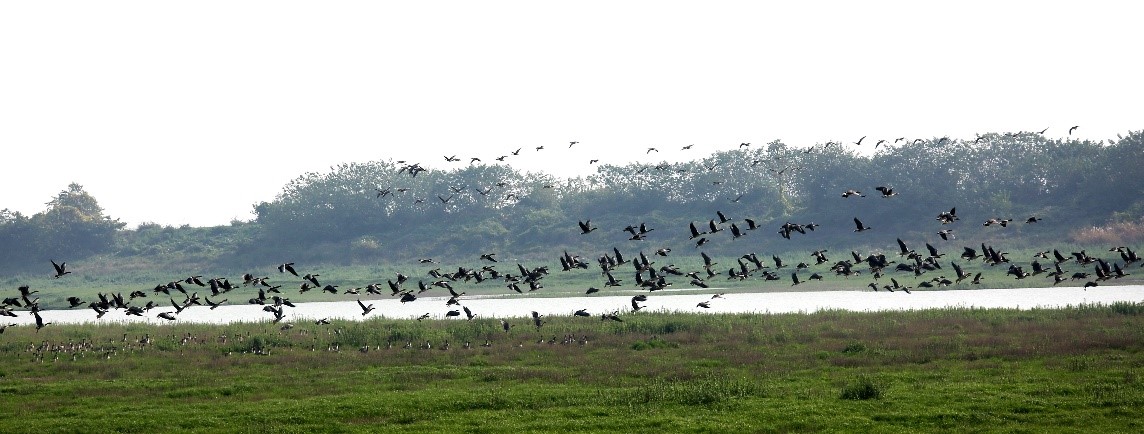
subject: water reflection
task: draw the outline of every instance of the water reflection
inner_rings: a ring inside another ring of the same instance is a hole
[[[1077,287],[961,290],[900,292],[840,291],[742,293],[727,294],[715,299],[709,294],[652,293],[642,304],[648,311],[730,313],[769,313],[812,312],[836,309],[856,311],[911,310],[957,307],[1030,309],[1060,307],[1085,304],[1108,304],[1121,301],[1134,302],[1144,301],[1144,285],[1127,286],[1103,286],[1085,291]],[[630,311],[632,295],[647,292],[625,291],[623,296],[593,296],[550,298],[531,296],[475,296],[463,298],[462,303],[480,318],[525,317],[532,311],[551,316],[570,315],[576,310],[584,309],[593,314],[618,311],[622,314]],[[405,305],[394,299],[362,300],[367,304],[373,304],[375,309],[367,318],[379,316],[398,319],[415,318],[427,313],[434,319],[444,318],[447,311],[461,307],[446,305],[447,297],[423,297]],[[177,322],[214,323],[268,321],[272,316],[257,305],[226,305],[213,310],[195,305],[178,315]],[[337,302],[298,303],[296,308],[287,308],[284,322],[307,321],[322,318],[334,320],[359,320],[363,318],[360,308],[354,300]],[[51,310],[40,312],[45,321],[60,324],[67,323],[168,322],[156,317],[157,313],[173,309],[159,307],[142,317],[128,316],[121,310],[114,310],[97,320],[91,309]],[[30,324],[35,321],[27,311],[17,311],[18,318],[3,318],[9,323]],[[698,302],[710,300],[710,309],[697,307]]]

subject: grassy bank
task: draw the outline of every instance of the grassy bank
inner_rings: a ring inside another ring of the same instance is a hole
[[[943,310],[900,312],[760,315],[634,314],[617,323],[596,318],[552,317],[538,329],[521,322],[506,333],[495,320],[417,322],[385,320],[297,326],[286,330],[268,323],[215,326],[197,324],[68,326],[14,327],[0,335],[0,421],[6,432],[199,431],[343,432],[354,431],[436,432],[583,431],[713,431],[756,432],[843,430],[858,431],[980,430],[993,431],[1137,431],[1139,406],[1144,403],[1144,303],[1054,310]]]

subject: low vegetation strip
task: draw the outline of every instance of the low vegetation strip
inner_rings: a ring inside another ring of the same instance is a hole
[[[630,314],[621,322],[575,317],[548,317],[540,328],[519,325],[505,332],[496,320],[449,321],[375,320],[285,326],[270,323],[61,325],[42,328],[10,327],[0,337],[0,424],[5,432],[507,432],[511,431],[644,432],[934,431],[939,430],[1125,432],[1141,430],[1137,409],[1144,403],[1144,302],[1032,310],[968,309],[880,312],[827,311],[814,314]]]

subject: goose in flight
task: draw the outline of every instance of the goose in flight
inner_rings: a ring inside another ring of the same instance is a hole
[[[210,307],[210,310],[214,310],[216,308],[220,306],[228,301],[227,299],[223,299],[223,300],[218,302],[214,302],[209,299],[209,297],[205,298],[205,300]]]
[[[53,323],[49,322],[45,323],[37,310],[33,310],[33,314],[35,318],[36,327],[37,333],[41,329],[47,325],[51,324]]]
[[[638,302],[644,301],[648,300],[647,299],[646,295],[641,294],[631,298],[632,311],[635,312],[645,307],[638,304]]]
[[[900,250],[899,252],[899,256],[905,256],[915,252],[913,250],[908,248],[906,244],[899,238],[897,238],[897,242],[899,246]]]
[[[294,276],[298,276],[298,275],[293,267],[294,263],[289,261],[288,263],[280,264],[277,268],[280,273],[288,272]]]
[[[883,186],[879,186],[874,189],[882,193],[882,198],[888,198],[897,195],[897,193],[893,191],[893,188]]]
[[[597,227],[592,227],[590,224],[590,219],[585,221],[578,221],[579,228],[581,229],[581,234],[587,234],[597,229]]]
[[[609,272],[605,272],[606,277],[607,279],[607,283],[605,283],[605,287],[610,287],[621,286],[621,281],[615,279],[613,275]]]
[[[704,252],[701,252],[701,256],[704,264],[704,268],[708,270],[709,270],[715,265],[717,265],[717,263],[713,261],[711,257]]]
[[[689,225],[690,233],[691,235],[689,239],[694,239],[699,237],[702,235],[706,234],[706,232],[700,232],[697,228],[694,221],[692,221]]]
[[[947,230],[942,230],[936,233],[944,240],[948,240],[955,235],[953,235],[953,230],[951,229],[945,229]]]
[[[368,305],[368,306],[363,303],[360,299],[359,300],[358,298],[357,303],[362,310],[362,314],[360,314],[364,317],[365,316],[373,310],[374,310],[373,304]]]
[[[730,227],[731,232],[734,240],[735,239],[742,237],[744,234],[740,229],[735,223],[732,223]]]
[[[950,209],[950,211],[946,212],[939,213],[936,219],[943,224],[948,224],[960,219],[956,216],[956,207]]]
[[[53,260],[50,260],[53,266],[55,271],[54,277],[58,279],[59,278],[67,274],[70,274],[71,272],[65,270],[66,266],[66,262],[62,262],[58,264]]]
[[[744,220],[747,224],[748,226],[746,230],[754,230],[758,229],[758,227],[756,223],[753,219],[748,218],[744,218]]]
[[[860,232],[872,229],[872,227],[865,226],[859,219],[855,217],[853,220],[857,228],[853,231],[856,232]]]

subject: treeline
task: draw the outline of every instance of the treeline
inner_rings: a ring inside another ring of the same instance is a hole
[[[255,204],[255,221],[214,228],[172,228],[149,224],[132,231],[102,214],[94,200],[75,184],[49,204],[48,211],[29,217],[5,211],[0,217],[0,245],[8,246],[1,258],[8,264],[65,251],[71,254],[114,253],[122,256],[187,254],[226,266],[264,265],[289,259],[311,263],[366,263],[424,258],[472,259],[487,251],[518,259],[550,258],[563,251],[594,257],[617,246],[625,251],[652,251],[666,246],[681,252],[697,250],[687,227],[692,221],[704,232],[720,210],[730,221],[718,225],[723,232],[700,236],[709,240],[701,249],[716,255],[821,249],[880,249],[895,245],[895,237],[916,241],[936,240],[938,229],[952,229],[962,244],[998,240],[1024,245],[1067,242],[1072,231],[1116,221],[1138,222],[1144,214],[1144,132],[1133,132],[1113,143],[1051,139],[1037,133],[989,133],[974,140],[935,138],[880,146],[871,154],[862,154],[854,146],[829,143],[806,148],[789,146],[781,142],[713,153],[702,159],[680,163],[649,161],[624,165],[600,165],[592,176],[565,179],[517,170],[507,165],[473,165],[454,170],[409,170],[415,166],[390,160],[344,164],[324,173],[308,173],[288,183],[273,200]],[[784,222],[821,224],[815,231],[783,238],[777,232]],[[955,207],[961,220],[943,227],[934,217]],[[652,231],[635,241],[623,228],[643,223]],[[1014,219],[1006,228],[981,226],[989,218]],[[598,230],[583,236],[576,223],[589,220]],[[858,234],[853,232],[856,217],[875,230]],[[897,195],[883,199],[874,187],[891,186]],[[866,197],[840,197],[844,190],[860,190]],[[746,234],[732,240],[731,222]],[[761,229],[747,232],[746,218],[752,219]],[[72,205],[76,198],[90,199],[86,207]],[[1030,215],[1042,220],[1034,225],[1023,223]]]
[[[105,215],[96,200],[78,184],[72,183],[49,202],[45,211],[29,216],[6,209],[0,210],[0,263],[6,269],[20,268],[33,264],[44,264],[52,258],[72,258],[110,251],[114,248],[118,232],[126,225]]]
[[[854,147],[828,143],[800,149],[777,141],[761,147],[717,152],[699,160],[682,163],[643,162],[624,165],[602,165],[594,175],[566,180],[516,171],[507,166],[473,166],[451,171],[425,171],[413,176],[404,164],[386,161],[342,165],[327,173],[310,173],[293,181],[272,201],[255,206],[260,232],[260,256],[286,251],[323,260],[396,260],[421,257],[476,257],[484,251],[507,252],[514,256],[547,255],[564,249],[594,256],[615,247],[651,251],[661,247],[694,249],[687,224],[697,221],[702,231],[719,210],[745,230],[747,217],[763,228],[735,241],[727,232],[705,235],[711,242],[702,247],[716,253],[780,251],[833,247],[845,249],[894,245],[894,238],[937,239],[936,231],[952,227],[965,240],[1008,238],[1018,242],[1061,242],[1071,230],[1119,219],[1137,220],[1144,214],[1144,180],[1140,175],[1144,157],[1144,133],[1134,132],[1114,143],[1049,139],[1037,133],[988,134],[972,141],[935,138],[881,147],[871,155],[860,154]],[[783,239],[776,232],[787,222],[820,224],[816,231]],[[642,223],[655,230],[643,241],[631,241],[623,228]],[[956,208],[961,221],[944,227],[934,219],[938,213]],[[1013,219],[1015,224],[1002,228],[981,226],[987,218]],[[873,233],[853,234],[855,216],[876,229]],[[581,236],[576,222],[590,219],[599,232]],[[898,195],[884,199],[873,189],[877,186],[891,186]],[[867,196],[842,198],[841,193],[852,188]],[[1031,215],[1043,219],[1033,227],[1022,223]]]

